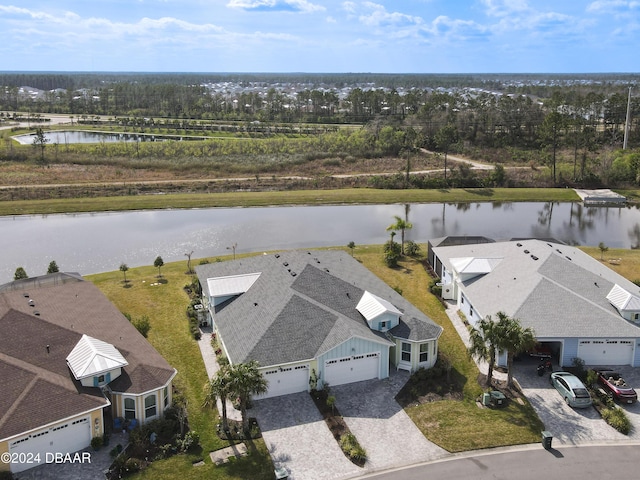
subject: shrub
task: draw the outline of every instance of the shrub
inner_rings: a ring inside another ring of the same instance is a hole
[[[602,410],[601,414],[604,420],[610,425],[618,431],[626,435],[630,432],[631,428],[631,424],[628,418],[623,410],[617,407],[612,408],[607,408]]]
[[[366,452],[364,448],[360,445],[355,436],[351,433],[345,433],[340,439],[340,446],[344,453],[352,460],[358,461],[362,461],[366,460]]]
[[[178,449],[182,452],[186,452],[190,450],[199,446],[199,435],[196,431],[192,431],[187,432],[183,437],[178,436],[176,442]]]
[[[91,440],[91,447],[95,450],[96,450],[100,449],[103,445],[103,438],[100,436],[96,437],[93,437]]]
[[[124,472],[130,473],[134,473],[139,471],[141,468],[141,464],[139,460],[135,458],[129,458],[125,461],[124,466]]]
[[[412,240],[409,240],[405,242],[405,252],[407,256],[414,257],[419,256],[421,252],[420,246]]]
[[[145,315],[138,319],[133,320],[132,323],[137,330],[143,335],[143,337],[147,338],[149,330],[151,329],[150,319]]]

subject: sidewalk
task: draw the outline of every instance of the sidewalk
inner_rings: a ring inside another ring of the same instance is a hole
[[[210,326],[205,327],[199,327],[202,334],[198,343],[207,373],[208,378],[211,379],[216,374],[219,369],[219,367],[215,353],[211,344],[211,336],[213,332],[213,328]],[[240,411],[236,410],[233,406],[231,402],[227,401],[226,403],[228,419],[238,421],[242,420]],[[217,410],[221,413],[222,407],[220,399],[216,399]]]

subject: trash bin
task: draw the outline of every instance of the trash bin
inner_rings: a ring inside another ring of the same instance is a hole
[[[487,393],[483,393],[482,398],[482,405],[485,406],[489,406],[491,402],[491,397],[490,393],[486,392]]]
[[[547,431],[543,431],[542,434],[542,444],[545,449],[550,450],[552,446],[552,437],[553,439],[551,432]]]

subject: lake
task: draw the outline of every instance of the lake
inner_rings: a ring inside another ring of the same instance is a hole
[[[50,261],[55,260],[61,270],[87,274],[116,270],[123,261],[130,267],[152,264],[158,254],[167,262],[186,259],[185,253],[193,252],[193,259],[232,254],[234,244],[237,253],[332,246],[345,246],[352,240],[358,245],[385,243],[390,237],[385,228],[394,222],[395,214],[405,219],[406,209],[405,205],[364,205],[360,206],[333,206],[234,208],[142,211],[106,213],[0,217],[0,283],[12,280],[16,268],[22,265],[30,276],[44,275]],[[554,238],[569,244],[595,246],[602,242],[611,248],[636,248],[640,243],[640,210],[634,207],[584,207],[578,203],[531,202],[518,203],[413,204],[409,206],[408,219],[415,227],[406,233],[406,238],[424,244],[430,239],[448,235],[482,235],[499,240],[520,237]]]
[[[68,144],[105,143],[132,142],[150,142],[172,140],[202,140],[204,137],[159,135],[128,133],[117,133],[86,131],[44,131],[43,134],[48,144],[57,144],[64,145]],[[12,137],[21,144],[33,144],[36,134],[30,134],[20,135]]]

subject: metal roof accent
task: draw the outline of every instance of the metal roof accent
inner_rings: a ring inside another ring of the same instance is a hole
[[[489,273],[501,262],[502,258],[485,258],[464,257],[460,258],[453,258],[450,260],[453,267],[461,274],[484,274]]]
[[[261,272],[212,278],[207,279],[207,286],[211,297],[217,297],[239,295],[247,292],[259,277]]]
[[[617,310],[622,311],[640,311],[640,297],[637,296],[629,292],[617,284],[615,284],[606,297]]]
[[[357,310],[369,321],[385,313],[392,313],[399,316],[403,314],[392,304],[388,301],[377,296],[367,291],[365,291],[356,307]]]
[[[67,363],[74,376],[78,380],[94,376],[119,368],[125,367],[129,364],[115,346],[89,336],[85,334],[76,345],[66,358]]]

